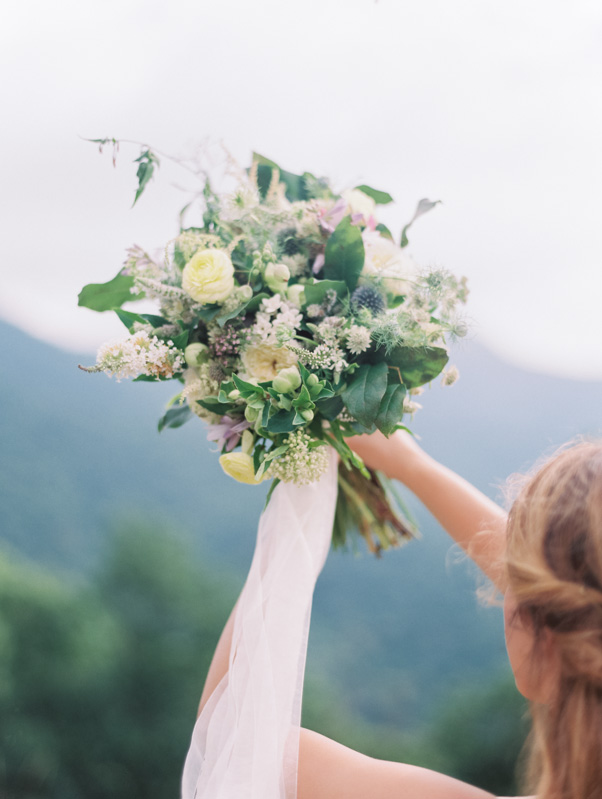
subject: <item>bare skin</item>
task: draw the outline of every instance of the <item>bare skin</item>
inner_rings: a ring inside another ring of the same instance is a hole
[[[506,514],[502,509],[466,481],[428,456],[408,434],[400,431],[387,439],[380,433],[348,439],[349,443],[368,465],[407,485],[439,521],[456,543],[465,549],[490,579],[503,591],[505,587],[502,563],[505,544]],[[300,737],[298,799],[432,799],[493,799],[492,795],[480,789],[434,771],[405,764],[377,760],[356,752],[312,731],[302,729]],[[227,671],[233,623],[232,614],[219,641],[201,699],[199,713]],[[529,647],[529,641],[521,638],[518,646]]]

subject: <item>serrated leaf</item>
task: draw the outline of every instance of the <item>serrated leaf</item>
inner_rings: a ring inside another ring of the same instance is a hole
[[[327,280],[344,281],[351,293],[355,289],[364,265],[365,255],[364,245],[360,230],[357,226],[352,225],[350,217],[346,216],[339,224],[328,240],[325,251],[325,260],[323,272]]]
[[[403,409],[404,399],[407,392],[406,387],[397,382],[393,384],[389,383],[383,396],[375,422],[378,429],[388,437],[397,427],[403,416]]]
[[[413,216],[409,223],[406,224],[402,231],[400,245],[402,248],[408,245],[407,231],[416,219],[429,211],[443,201],[431,201],[425,198],[420,200]]]
[[[374,200],[376,204],[382,204],[380,205],[388,204],[394,201],[392,196],[386,192],[379,191],[372,188],[366,185],[361,185],[354,188],[361,191],[370,197]]]
[[[118,309],[124,302],[141,299],[142,295],[132,295],[131,290],[134,284],[133,277],[119,274],[108,282],[100,284],[88,284],[82,288],[78,296],[78,306],[86,307],[99,312]]]
[[[363,364],[357,371],[350,382],[342,393],[342,398],[350,414],[362,425],[366,427],[373,425],[378,414],[381,402],[387,388],[388,376],[387,364],[383,362],[376,364]]]
[[[188,421],[193,415],[188,405],[184,404],[179,406],[170,408],[158,422],[158,431],[160,432],[166,428],[176,428],[180,427]]]

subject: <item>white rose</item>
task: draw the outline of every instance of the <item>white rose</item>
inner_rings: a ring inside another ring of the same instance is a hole
[[[224,251],[216,249],[207,249],[196,253],[184,268],[182,278],[182,287],[195,301],[202,304],[220,302],[226,299],[232,292],[234,288],[234,268],[228,254]]]
[[[367,221],[369,217],[374,215],[376,204],[372,198],[359,189],[350,189],[341,193],[341,197],[348,203],[350,214],[362,214]]]
[[[265,343],[260,344],[248,346],[241,355],[242,364],[246,375],[261,382],[272,381],[282,369],[295,365],[298,357],[285,347],[278,347]]]
[[[418,267],[411,257],[401,248],[389,239],[382,236],[376,231],[365,230],[362,235],[365,249],[365,261],[362,274],[382,278],[385,289],[392,294],[397,295],[406,294],[412,289],[410,284],[418,274]]]

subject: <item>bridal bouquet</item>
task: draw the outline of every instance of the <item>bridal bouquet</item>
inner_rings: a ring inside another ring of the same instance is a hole
[[[423,199],[397,244],[388,228],[377,221],[377,207],[392,202],[391,195],[364,185],[336,194],[325,179],[288,173],[257,154],[250,169],[240,172],[235,190],[217,194],[207,179],[202,193],[202,225],[185,227],[166,246],[163,258],[155,258],[138,246],[132,247],[120,272],[109,283],[85,285],[79,296],[79,304],[98,311],[114,310],[128,329],[127,337],[101,346],[93,371],[138,381],[177,380],[179,388],[158,428],[179,427],[195,415],[209,425],[208,439],[218,444],[222,469],[238,481],[256,485],[267,479],[304,484],[318,480],[327,468],[329,445],[340,455],[338,502],[332,542],[343,544],[350,529],[359,529],[373,552],[386,548],[411,535],[411,525],[400,513],[384,477],[368,469],[348,446],[347,437],[379,430],[390,436],[418,406],[414,399],[424,385],[442,373],[446,384],[455,380],[455,369],[444,370],[448,361],[446,338],[467,332],[456,311],[467,295],[466,283],[444,270],[420,270],[406,252],[408,225],[436,204]],[[138,159],[139,196],[159,159],[148,149]],[[144,297],[157,302],[156,314],[136,313],[121,306]]]

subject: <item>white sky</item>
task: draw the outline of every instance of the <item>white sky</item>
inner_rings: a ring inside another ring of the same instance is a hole
[[[195,0],[106,0],[101,4],[78,0],[5,0],[0,12],[1,132],[2,282],[0,316],[47,340],[74,350],[90,350],[124,330],[112,316],[76,308],[77,294],[84,283],[108,280],[119,270],[126,247],[135,242],[151,249],[162,245],[176,233],[176,214],[187,198],[172,184],[193,185],[166,164],[133,211],[135,148],[122,150],[116,171],[78,136],[141,139],[166,152],[184,156],[198,141],[222,139],[244,165],[254,148],[290,170],[329,175],[340,188],[363,182],[391,192],[398,202],[382,219],[398,232],[422,196],[445,201],[412,229],[410,252],[424,265],[438,264],[469,277],[472,293],[467,310],[476,338],[521,367],[570,376],[602,380],[602,235],[602,4],[597,0],[378,0]]]

